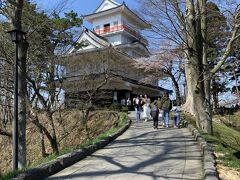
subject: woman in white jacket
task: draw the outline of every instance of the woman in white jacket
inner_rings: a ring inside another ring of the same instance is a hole
[[[143,120],[144,118],[146,122],[150,119],[151,119],[150,111],[151,113],[150,104],[151,102],[147,95],[145,93],[143,100]]]

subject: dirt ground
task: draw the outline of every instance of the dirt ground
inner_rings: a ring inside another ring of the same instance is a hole
[[[105,111],[95,111],[90,114],[88,122],[88,133],[86,133],[86,129],[83,127],[83,123],[81,120],[81,112],[77,111],[65,111],[60,116],[56,115],[54,119],[59,146],[60,151],[64,150],[67,148],[72,148],[79,147],[80,144],[86,141],[87,135],[91,138],[96,137],[109,129],[117,124],[118,116],[117,112]],[[28,165],[35,163],[39,163],[42,158],[41,149],[42,148],[40,138],[41,140],[41,135],[35,125],[28,123],[27,126],[27,160]],[[11,170],[12,158],[12,150],[11,139],[7,137],[0,136],[0,174]],[[48,140],[45,136],[44,139],[47,154],[51,154],[52,151]],[[50,130],[49,122],[43,116],[39,116],[41,123],[45,125]]]
[[[221,180],[239,180],[240,178],[240,171],[237,171],[233,169],[219,165],[217,167],[219,174]]]

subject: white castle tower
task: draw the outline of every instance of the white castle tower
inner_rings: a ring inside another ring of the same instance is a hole
[[[149,53],[146,47],[148,44],[147,40],[141,36],[140,31],[150,27],[147,23],[127,7],[125,3],[119,4],[113,0],[103,0],[100,6],[91,14],[84,16],[84,19],[91,23],[93,27],[93,32],[88,32],[91,30],[85,29],[84,32],[86,32],[82,34],[78,41],[80,44],[84,41],[87,46],[78,50],[79,51],[87,49],[97,48],[110,45],[114,46],[125,53],[126,53],[130,56],[135,57],[148,56]],[[74,48],[69,52],[71,53],[75,50]]]
[[[147,94],[151,97],[158,97],[165,91],[170,91],[159,87],[156,83],[148,84],[142,83],[141,80],[146,76],[145,72],[135,67],[136,58],[144,57],[148,57],[150,54],[147,48],[148,43],[147,40],[142,37],[140,31],[151,27],[135,13],[129,9],[125,3],[119,4],[113,0],[103,0],[99,7],[91,14],[84,16],[84,19],[91,23],[93,27],[93,30],[91,30],[84,28],[77,42],[81,45],[80,48],[72,47],[66,56],[66,74],[63,86],[65,93],[65,98],[66,106],[75,108],[79,101],[85,102],[87,92],[91,91],[97,85],[99,81],[104,80],[106,73],[111,77],[104,86],[103,85],[97,95],[92,99],[93,103],[102,106],[108,105],[112,103],[120,103],[128,98],[132,98],[137,95],[142,94]]]

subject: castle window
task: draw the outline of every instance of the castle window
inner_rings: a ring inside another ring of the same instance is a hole
[[[106,24],[104,26],[104,33],[109,32],[110,32],[110,23]]]

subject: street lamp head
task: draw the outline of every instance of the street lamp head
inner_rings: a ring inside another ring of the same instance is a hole
[[[18,43],[19,42],[23,41],[25,39],[25,35],[26,33],[20,30],[16,29],[6,32],[9,33],[11,37],[12,42]]]

